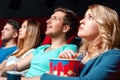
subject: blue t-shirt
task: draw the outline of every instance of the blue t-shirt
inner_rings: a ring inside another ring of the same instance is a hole
[[[4,60],[14,52],[17,48],[18,47],[14,46],[12,47],[7,48],[1,47],[0,50],[0,62],[1,64],[3,60]]]
[[[47,71],[49,70],[49,58],[58,58],[59,53],[60,53],[64,50],[68,50],[69,49],[74,51],[75,53],[77,50],[77,46],[72,44],[68,44],[63,46],[59,48],[58,48],[45,52],[45,49],[49,48],[51,45],[47,45],[41,46],[34,50],[33,53],[33,59],[32,59],[30,68],[27,73],[25,77],[30,77],[39,76],[43,74]]]

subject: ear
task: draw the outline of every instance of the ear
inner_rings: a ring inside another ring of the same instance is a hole
[[[68,32],[70,30],[70,26],[69,25],[65,25],[63,28],[63,32]]]
[[[16,31],[15,33],[14,31],[13,38],[17,38],[18,37],[18,33]]]

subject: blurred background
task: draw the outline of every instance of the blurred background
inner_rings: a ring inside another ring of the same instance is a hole
[[[120,12],[120,3],[119,5],[120,1],[118,0],[0,0],[0,18],[19,18],[34,17],[49,17],[53,11],[54,9],[55,8],[60,6],[69,8],[73,10],[77,13],[78,16],[82,16],[84,13],[84,12],[87,8],[89,4],[98,3],[106,5],[112,8],[116,9],[116,12],[117,10],[119,14]]]
[[[2,28],[4,25],[7,19],[14,19],[20,22],[21,24],[24,19],[32,18],[40,21],[42,27],[41,28],[42,35],[44,36],[44,32],[46,28],[46,21],[50,16],[52,13],[54,9],[54,8],[59,7],[65,7],[71,9],[76,12],[76,13],[78,17],[78,19],[81,19],[83,17],[86,10],[90,4],[99,3],[99,4],[103,4],[110,7],[111,8],[115,9],[118,13],[119,15],[120,13],[120,3],[119,5],[120,1],[118,0],[0,0],[0,30],[1,32]]]

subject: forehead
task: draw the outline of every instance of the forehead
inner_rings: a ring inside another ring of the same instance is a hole
[[[24,21],[22,24],[22,26],[27,26],[27,21]]]
[[[92,15],[91,11],[92,10],[88,9],[85,14],[86,15]]]
[[[7,23],[8,24],[5,24],[4,28],[11,29],[13,29],[13,26],[11,24]]]
[[[55,16],[59,18],[63,18],[65,15],[65,13],[60,11],[56,11],[52,16]]]

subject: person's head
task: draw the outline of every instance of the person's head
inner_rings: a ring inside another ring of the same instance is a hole
[[[53,11],[55,12],[51,15],[50,19],[47,20],[47,29],[45,33],[47,34],[45,35],[51,35],[49,36],[54,35],[59,35],[63,33],[65,34],[66,39],[68,39],[71,35],[76,34],[71,31],[75,31],[77,28],[78,23],[76,15],[73,11],[65,8],[57,8]]]
[[[3,28],[2,32],[1,30],[2,36],[1,34],[1,39],[3,42],[7,42],[11,40],[15,40],[16,42],[18,35],[18,31],[20,27],[18,22],[14,20],[10,19],[11,20],[8,20]]]
[[[100,5],[94,4],[96,5],[91,5],[85,14],[84,20],[83,18],[80,22],[80,28],[79,26],[78,36],[82,38],[83,38],[83,47],[82,45],[81,50],[87,50],[88,52],[86,53],[89,53],[84,56],[86,56],[90,58],[91,58],[95,57],[99,55],[105,51],[109,49],[116,48],[120,48],[120,37],[117,35],[120,35],[120,30],[119,19],[118,15],[116,11],[108,7],[101,5]]]
[[[36,21],[31,19],[28,19],[26,20],[22,23],[21,29],[20,27],[19,32],[18,43],[18,47],[19,51],[15,54],[18,58],[19,57],[24,54],[24,53],[30,49],[38,47],[40,44],[40,23]]]

